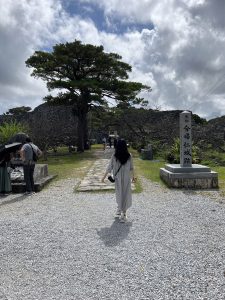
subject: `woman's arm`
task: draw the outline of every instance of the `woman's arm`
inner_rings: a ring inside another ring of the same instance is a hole
[[[109,163],[106,169],[106,171],[104,175],[101,180],[101,182],[105,182],[104,181],[106,177],[113,169],[113,158],[114,154],[111,158]]]
[[[37,153],[38,157],[41,157],[43,153],[37,146]]]
[[[131,159],[130,165],[130,169],[132,180],[132,182],[136,182],[136,179],[134,170],[133,159],[131,155],[130,157],[130,161]]]
[[[108,174],[108,172],[106,172],[103,177],[102,176],[101,182],[104,182],[105,179]]]
[[[25,152],[23,148],[19,151],[22,162],[23,161],[25,161]]]

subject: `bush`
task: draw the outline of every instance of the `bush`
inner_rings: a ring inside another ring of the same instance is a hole
[[[203,118],[202,118],[199,116],[195,114],[192,114],[192,117],[196,124],[199,124],[204,125],[202,124],[207,124],[207,120]]]
[[[0,127],[0,143],[6,143],[11,137],[19,132],[26,132],[28,127],[20,123],[15,121],[10,121],[12,122],[4,122]]]
[[[165,159],[166,161],[170,163],[174,163],[175,159],[174,155],[171,153],[167,153]]]
[[[166,160],[170,163],[176,163],[176,164],[180,163],[180,140],[179,138],[175,138],[172,146],[170,151],[166,153]],[[192,163],[200,163],[201,161],[201,152],[199,147],[195,145],[192,145]]]
[[[136,142],[131,142],[130,144],[132,148],[136,150],[140,153],[141,153],[141,149],[142,149],[146,146],[142,143]]]

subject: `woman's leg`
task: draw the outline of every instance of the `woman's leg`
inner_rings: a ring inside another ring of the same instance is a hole
[[[26,192],[30,193],[32,191],[31,187],[30,176],[30,165],[25,165],[23,166],[24,174],[24,179],[26,186]]]
[[[34,176],[33,178],[34,172],[35,164],[31,164],[33,165],[30,165],[30,174],[29,175],[30,177],[31,189],[33,193],[35,191],[34,186]]]

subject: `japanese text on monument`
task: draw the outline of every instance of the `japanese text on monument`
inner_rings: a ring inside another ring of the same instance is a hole
[[[191,126],[191,113],[187,111],[184,112],[180,114],[180,141],[181,145],[180,150],[180,162],[181,166],[186,167],[188,167],[192,165],[192,145]]]

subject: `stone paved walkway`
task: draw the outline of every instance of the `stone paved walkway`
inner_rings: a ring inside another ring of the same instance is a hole
[[[115,184],[106,179],[104,183],[100,182],[104,174],[110,158],[114,152],[114,148],[107,148],[103,151],[104,150],[97,150],[95,154],[97,159],[89,170],[85,177],[78,186],[77,191],[93,191],[110,190],[114,190],[115,188]],[[135,188],[133,184],[132,185],[132,190],[136,189]]]

